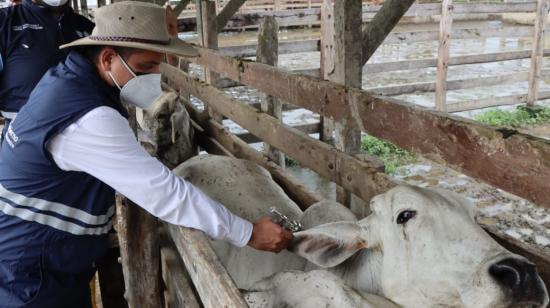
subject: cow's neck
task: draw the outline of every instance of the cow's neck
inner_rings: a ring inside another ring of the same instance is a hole
[[[381,280],[382,259],[383,255],[381,251],[376,249],[370,250],[362,250],[338,266],[331,269],[331,271],[343,279],[345,284],[354,288],[359,291],[382,295]]]

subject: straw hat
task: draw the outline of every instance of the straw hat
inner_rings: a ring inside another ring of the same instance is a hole
[[[96,24],[90,36],[76,40],[68,44],[60,46],[61,49],[78,46],[93,45],[100,45],[128,47],[166,53],[188,56],[197,56],[198,52],[192,46],[177,38],[172,37],[168,34],[166,22],[166,9],[160,6],[150,3],[135,1],[123,1],[99,8],[96,12],[95,20]]]

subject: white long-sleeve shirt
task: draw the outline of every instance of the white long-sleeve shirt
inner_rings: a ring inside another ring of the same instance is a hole
[[[251,237],[252,227],[251,223],[233,214],[223,206],[206,195],[190,183],[175,175],[155,158],[150,156],[138,143],[126,119],[112,108],[104,106],[93,109],[48,141],[46,146],[59,168],[66,171],[77,171],[84,172],[104,182],[155,216],[170,223],[201,230],[214,239],[224,239],[237,246],[245,246]]]

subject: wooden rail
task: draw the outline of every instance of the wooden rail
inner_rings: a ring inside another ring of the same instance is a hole
[[[540,70],[542,57],[549,54],[548,50],[543,51],[541,47],[545,29],[543,29],[545,15],[544,11],[549,10],[547,6],[537,5],[537,1],[518,3],[455,3],[451,5],[444,3],[413,4],[404,16],[425,16],[442,15],[442,25],[440,31],[398,32],[391,32],[384,41],[385,44],[400,43],[410,43],[435,40],[445,31],[449,33],[444,34],[446,47],[440,49],[438,58],[384,63],[370,63],[365,66],[365,73],[385,72],[395,70],[423,68],[437,66],[437,59],[442,60],[437,70],[438,80],[433,82],[380,87],[371,90],[375,93],[387,95],[396,95],[410,93],[418,91],[437,91],[438,110],[447,110],[446,91],[474,87],[516,82],[524,77],[523,73],[506,74],[502,76],[447,81],[446,72],[448,66],[529,58],[531,55],[533,64],[528,76],[529,84],[529,93],[525,99],[523,95],[516,95],[496,100],[492,104],[483,100],[479,100],[480,107],[487,106],[498,106],[498,102],[505,104],[511,104],[511,99],[519,97],[523,99],[514,103],[528,102],[534,104],[535,99],[541,74]],[[448,41],[455,39],[487,38],[488,37],[535,37],[537,52],[523,51],[505,52],[454,57],[449,57]],[[488,14],[518,12],[533,12],[538,11],[537,20],[537,28],[526,26],[493,26],[481,29],[454,25],[451,29],[452,18],[447,18],[449,9],[442,13],[443,8],[452,8],[453,15],[480,13]],[[300,10],[288,10],[275,14],[281,25],[304,25],[320,19],[321,9],[317,7],[312,9]],[[279,54],[309,51],[320,51],[320,45],[319,40],[311,39],[298,42],[284,42],[279,45]],[[229,21],[228,27],[239,27],[256,26],[263,17],[274,14],[272,10],[269,12],[257,12],[250,16],[242,17],[239,21],[239,16],[234,16],[233,21]],[[221,48],[226,55],[241,57],[255,56],[255,44]],[[364,5],[362,9],[364,19],[372,18],[381,9],[381,5]],[[473,105],[477,100],[454,103],[449,110],[460,111],[460,106],[465,106],[465,110],[471,109]],[[302,71],[296,73],[305,73],[319,76],[317,69]],[[222,86],[234,86],[239,83],[229,82],[223,79]]]
[[[166,223],[164,225],[175,245],[186,266],[190,276],[205,308],[232,307],[248,307],[242,296],[224,267],[220,263],[217,256],[210,245],[207,238],[203,232],[176,226]]]
[[[355,121],[362,131],[391,141],[402,147],[427,155],[439,161],[446,161],[451,167],[546,207],[550,207],[550,195],[546,194],[547,180],[550,175],[550,142],[545,140],[508,130],[498,130],[460,118],[450,116],[389,98],[375,97],[365,91],[351,89],[311,77],[293,74],[260,64],[229,58],[207,49],[199,49],[200,57],[189,60],[212,69],[224,76],[253,87],[259,90],[338,121]],[[178,73],[164,66],[170,78],[176,78]],[[398,123],[388,119],[401,119]]]
[[[239,11],[239,13],[234,15],[229,19],[225,29],[229,30],[233,29],[254,28],[258,27],[263,17],[268,16],[275,15],[280,26],[293,26],[316,25],[320,25],[320,9],[322,1],[318,1],[312,4],[311,8],[297,6],[287,9],[280,8],[276,10],[274,5],[266,9],[260,9],[259,7],[249,6],[252,0],[248,0]],[[532,12],[536,11],[537,4],[535,0],[530,2],[512,3],[460,3],[454,4],[454,14],[490,14],[505,13]],[[412,5],[410,9],[405,13],[404,17],[423,17],[441,15],[441,3],[418,3]],[[187,24],[187,29],[191,29],[195,27],[194,21],[196,14],[194,5],[189,5],[180,18],[180,25]],[[381,5],[368,5],[364,0],[363,13],[363,19],[369,21],[380,9]],[[218,11],[222,10],[223,6],[219,6]]]
[[[506,129],[495,129],[460,118],[414,106],[391,98],[374,96],[367,92],[310,77],[296,75],[265,65],[229,58],[211,50],[199,48],[200,58],[187,59],[240,83],[254,87],[268,94],[313,111],[338,122],[353,123],[363,131],[388,140],[408,149],[422,153],[441,162],[447,162],[454,168],[524,197],[542,206],[550,207],[550,198],[544,189],[550,176],[550,142]],[[201,232],[167,224],[163,225],[174,242],[175,249],[164,246],[158,250],[156,221],[131,207],[123,207],[119,201],[122,259],[130,293],[129,300],[132,306],[159,307],[162,301],[159,285],[161,276],[167,286],[165,302],[168,306],[209,307],[247,307],[246,302],[213,251],[205,235]],[[222,114],[249,130],[250,134],[290,155],[304,165],[367,200],[374,194],[382,192],[396,184],[383,172],[383,167],[377,159],[360,159],[307,136],[303,131],[282,124],[276,119],[229,97],[215,87],[193,78],[173,67],[162,64],[163,75],[185,93],[201,98],[213,112]],[[284,191],[304,209],[321,198],[287,175],[264,155],[249,147],[246,142],[231,134],[207,112],[199,112],[186,103],[202,147],[210,152],[253,160],[266,168]],[[493,235],[512,251],[528,256],[537,264],[545,282],[549,284],[550,270],[550,257],[515,240]],[[185,271],[175,251],[176,249],[201,300],[196,300],[187,280]],[[217,28],[214,21],[208,27],[211,32]],[[141,221],[147,222],[146,228],[142,228]],[[185,289],[185,293],[177,293],[178,289]],[[549,93],[539,93],[540,98]]]
[[[252,148],[242,140],[231,133],[219,123],[208,118],[206,114],[195,109],[190,103],[186,102],[186,107],[190,114],[192,119],[193,125],[199,136],[199,141],[202,147],[210,153],[225,155],[250,160],[255,162],[267,169],[272,175],[274,179],[285,191],[302,209],[306,209],[310,205],[323,199],[317,194],[312,192],[285,172],[278,166],[272,162],[270,162],[266,156]],[[528,246],[511,237],[496,234],[494,231],[487,230],[498,242],[511,251],[526,256],[536,264],[540,274],[546,284],[550,284],[550,257],[537,249]],[[184,250],[196,250],[200,248],[194,243],[190,243],[186,241],[180,241],[182,247],[177,249]]]
[[[379,170],[365,162],[355,158],[349,158],[343,153],[320,141],[314,139],[297,130],[280,123],[277,119],[261,112],[250,106],[231,98],[223,92],[167,65],[162,65],[163,74],[187,92],[207,103],[217,111],[238,124],[274,147],[297,160],[305,166],[316,171],[322,176],[334,182],[366,200],[370,200],[372,196],[388,190],[391,180],[382,174],[377,174]]]

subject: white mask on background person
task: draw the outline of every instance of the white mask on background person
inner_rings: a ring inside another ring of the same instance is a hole
[[[62,6],[68,2],[68,0],[42,0],[43,3],[49,6],[54,7],[58,7]]]
[[[120,91],[120,98],[123,103],[129,104],[143,109],[147,109],[158,98],[162,95],[161,82],[161,74],[157,73],[146,74],[140,75],[136,75],[121,56],[117,54],[118,57],[126,68],[134,77],[128,81],[122,88],[114,78],[111,72],[107,72],[112,80],[119,89]]]

